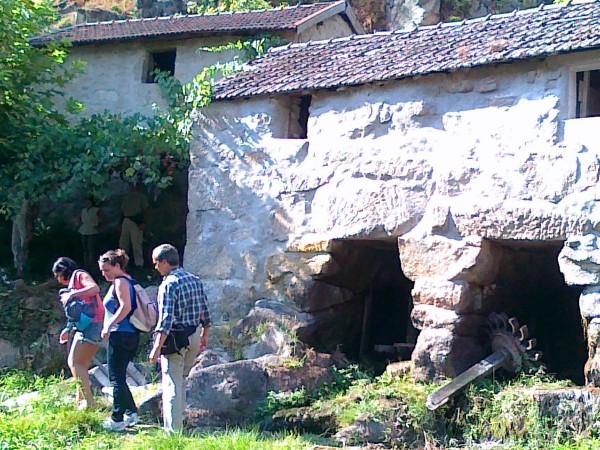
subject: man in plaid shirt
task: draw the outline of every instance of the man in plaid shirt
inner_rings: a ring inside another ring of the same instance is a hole
[[[150,361],[161,363],[162,380],[163,418],[165,431],[172,432],[182,428],[186,402],[184,380],[195,363],[197,355],[204,351],[207,347],[210,322],[207,300],[201,281],[197,276],[179,267],[179,256],[176,248],[169,244],[163,244],[153,249],[152,258],[155,268],[164,277],[158,291],[159,317],[152,348],[149,357]],[[161,348],[171,330],[185,328],[192,332],[189,338],[190,346],[171,354],[161,355]]]

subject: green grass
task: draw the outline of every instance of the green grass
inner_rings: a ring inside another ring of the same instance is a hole
[[[323,387],[318,395],[304,390],[270,395],[262,410],[264,416],[283,409],[304,406],[318,410],[326,409],[333,412],[340,428],[366,418],[386,425],[387,442],[395,448],[462,449],[481,449],[478,443],[485,442],[488,449],[533,450],[594,450],[600,448],[600,417],[586,430],[577,429],[566,417],[542,417],[536,403],[532,400],[531,389],[560,389],[568,384],[541,375],[520,377],[504,383],[489,379],[478,383],[449,403],[432,412],[425,408],[425,398],[440,385],[413,382],[409,377],[395,377],[385,374],[379,377],[372,377],[355,367],[338,371],[333,382]],[[109,415],[109,405],[105,403],[99,410],[78,412],[74,407],[75,382],[57,377],[41,377],[27,372],[11,370],[0,373],[0,398],[2,402],[32,391],[39,393],[29,401],[19,406],[0,407],[0,449],[36,449],[43,450],[66,449],[190,449],[259,450],[304,449],[316,444],[329,443],[325,437],[290,434],[266,435],[254,429],[236,429],[167,435],[155,424],[142,425],[124,433],[110,433],[103,430],[100,423]]]
[[[167,435],[156,425],[139,426],[135,430],[122,433],[112,433],[102,430],[101,423],[109,415],[109,407],[105,404],[102,408],[92,411],[77,411],[74,406],[74,382],[56,377],[42,378],[27,372],[11,371],[0,375],[0,389],[3,402],[36,389],[39,395],[22,406],[0,408],[0,449],[31,449],[42,450],[75,449],[122,449],[126,450],[153,449],[196,449],[259,450],[282,449],[296,450],[305,449],[317,438],[292,435],[263,436],[256,430],[231,429],[223,431]]]

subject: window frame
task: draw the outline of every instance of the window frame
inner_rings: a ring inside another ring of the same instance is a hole
[[[173,53],[173,58],[172,69],[170,66],[168,71],[171,73],[171,76],[175,77],[176,69],[177,52],[177,48],[176,48],[154,49],[146,49],[146,55],[143,66],[142,81],[143,84],[156,84],[157,82],[155,77],[153,73],[157,67],[155,55],[160,54],[164,54]]]
[[[578,73],[584,72],[584,78],[585,76],[585,72],[596,71],[600,71],[600,61],[598,62],[590,62],[569,66],[568,87],[568,114],[567,112],[568,119],[575,119],[591,117],[599,117],[597,116],[593,116],[577,117],[578,89],[577,77]]]

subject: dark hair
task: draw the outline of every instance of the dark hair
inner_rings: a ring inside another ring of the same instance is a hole
[[[75,261],[67,257],[59,257],[54,263],[52,267],[52,272],[55,274],[60,273],[65,280],[69,279],[75,270],[79,269],[79,267]]]
[[[93,207],[97,206],[95,199],[93,195],[90,195],[86,197],[85,200],[89,200],[91,203]]]
[[[179,255],[177,249],[173,245],[169,244],[161,244],[155,248],[153,252],[153,256],[159,261],[166,261],[169,265],[174,266],[179,266]]]
[[[129,257],[125,251],[121,249],[115,250],[110,250],[105,253],[99,257],[99,263],[107,263],[113,266],[119,265],[122,270],[125,270],[129,261]]]

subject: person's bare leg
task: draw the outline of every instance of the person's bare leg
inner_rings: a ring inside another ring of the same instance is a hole
[[[85,399],[87,403],[88,407],[95,407],[96,404],[92,394],[91,389],[88,370],[95,355],[99,347],[98,345],[75,340],[72,345],[68,360],[69,366],[74,377],[78,378],[80,381],[80,388],[78,391],[78,401]]]

